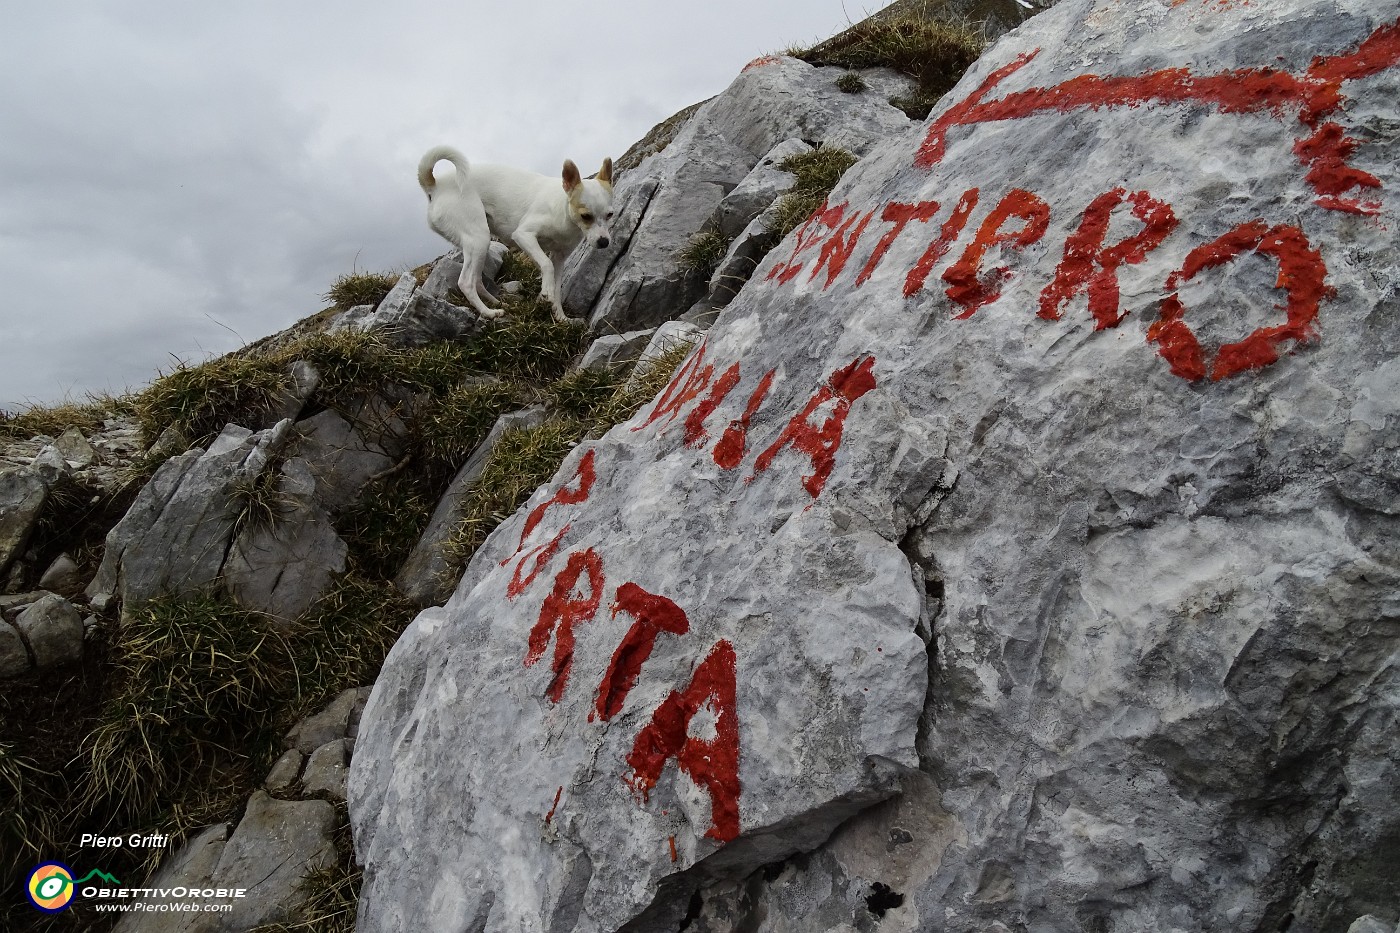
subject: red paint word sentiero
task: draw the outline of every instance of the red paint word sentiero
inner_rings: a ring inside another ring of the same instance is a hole
[[[993,71],[975,90],[932,122],[914,163],[928,169],[942,162],[950,130],[974,124],[1024,118],[1040,113],[1185,102],[1211,106],[1223,113],[1268,113],[1282,120],[1291,112],[1309,133],[1292,147],[1321,208],[1364,216],[1380,212],[1380,202],[1362,199],[1362,192],[1381,188],[1380,179],[1347,163],[1360,144],[1327,118],[1346,104],[1342,83],[1378,73],[1400,62],[1400,21],[1376,29],[1351,52],[1316,58],[1302,75],[1258,67],[1199,77],[1180,67],[1127,77],[1078,76],[1054,87],[1029,89],[988,101],[992,90],[1036,56],[1030,52]],[[1147,339],[1180,378],[1218,380],[1275,363],[1286,349],[1317,339],[1313,324],[1323,300],[1331,296],[1325,263],[1299,226],[1251,220],[1192,250],[1181,267],[1167,277],[1157,320],[1148,328]],[[767,273],[766,280],[786,284],[802,276],[827,290],[845,271],[867,229],[881,234],[854,277],[854,288],[865,286],[897,239],[927,229],[927,247],[903,275],[902,294],[911,299],[925,290],[936,268],[960,241],[977,211],[983,193],[974,186],[949,205],[933,200],[910,203],[891,202],[865,211],[848,203],[824,204],[797,230],[787,253]],[[1064,243],[1062,258],[1039,296],[1038,318],[1059,321],[1066,305],[1083,295],[1097,331],[1121,325],[1118,272],[1141,262],[1174,232],[1179,222],[1171,206],[1146,191],[1117,187],[1093,199]],[[1260,328],[1207,354],[1191,329],[1178,289],[1201,272],[1252,253],[1267,257],[1279,267],[1277,286],[1286,292],[1284,324]],[[1013,273],[1008,265],[989,266],[988,256],[1009,257],[1044,238],[1052,207],[1035,192],[1016,188],[1001,196],[974,227],[971,238],[939,277],[960,321],[998,299]],[[1128,212],[1137,230],[1113,243],[1106,240],[1114,212]]]

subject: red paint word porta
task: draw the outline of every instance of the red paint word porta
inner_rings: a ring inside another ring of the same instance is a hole
[[[876,387],[873,357],[862,357],[835,371],[778,433],[777,437],[757,456],[747,483],[768,470],[780,452],[790,449],[807,457],[813,471],[802,478],[802,485],[813,498],[819,497],[833,468],[853,402]],[[706,361],[707,346],[703,341],[683,364],[641,422],[630,430],[639,431],[654,424],[664,429],[689,408],[683,423],[683,441],[689,447],[704,447],[712,438],[706,425],[741,381],[740,363],[732,364],[716,377],[714,365]],[[739,467],[746,457],[751,423],[773,386],[777,370],[769,370],[757,381],[740,415],[730,420],[710,453],[714,462],[727,471]],[[819,427],[811,423],[817,413],[830,403],[834,403]]]
[[[733,647],[721,640],[695,671],[687,688],[670,694],[653,712],[647,726],[638,734],[627,760],[632,772],[624,778],[643,800],[659,779],[667,761],[674,760],[681,771],[711,796],[712,824],[705,835],[722,843],[739,835],[739,736]],[[596,617],[606,585],[602,559],[590,548],[570,553],[542,604],[537,622],[530,631],[524,665],[529,668],[542,659],[552,639],[555,645],[550,677],[543,694],[554,705],[564,700],[572,671],[577,628]],[[623,709],[662,633],[680,637],[690,632],[690,620],[679,605],[630,581],[618,586],[611,612],[614,618],[624,613],[635,620],[619,643],[599,683],[589,720],[612,721]],[[715,719],[715,736],[711,739],[690,737],[688,727],[703,706]],[[531,581],[552,556],[539,556]],[[551,821],[560,801],[558,792],[545,821]],[[526,581],[510,598],[520,596],[531,584]]]
[[[1400,20],[1376,29],[1352,51],[1315,58],[1304,72],[1297,74],[1270,68],[1248,68],[1200,76],[1181,66],[1138,75],[1105,77],[1086,73],[1049,88],[1033,87],[992,100],[985,99],[1004,80],[1030,62],[1040,50],[1026,53],[992,72],[972,93],[934,120],[918,152],[915,165],[929,169],[944,157],[948,133],[955,127],[1025,118],[1041,113],[1189,102],[1213,107],[1222,113],[1268,113],[1282,120],[1289,110],[1311,134],[1292,149],[1308,170],[1306,180],[1318,194],[1315,203],[1326,209],[1359,214],[1378,214],[1379,202],[1361,200],[1360,192],[1381,187],[1378,178],[1345,164],[1359,146],[1338,123],[1322,121],[1349,103],[1342,91],[1343,82],[1373,75],[1400,63],[1400,24]]]

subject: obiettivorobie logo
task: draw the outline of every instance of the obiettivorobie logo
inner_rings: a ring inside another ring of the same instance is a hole
[[[108,885],[120,886],[121,882],[114,877],[97,869],[91,871],[81,879],[74,879],[72,870],[62,863],[50,862],[39,865],[33,870],[26,885],[26,892],[31,902],[37,909],[49,913],[57,913],[69,908],[78,887],[96,878]]]

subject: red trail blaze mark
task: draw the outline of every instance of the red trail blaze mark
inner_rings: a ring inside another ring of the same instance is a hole
[[[561,700],[566,689],[573,658],[575,639],[573,627],[592,618],[600,603],[604,581],[601,558],[591,548],[570,554],[567,564],[557,577],[552,591],[543,603],[538,620],[530,632],[524,666],[529,667],[540,661],[552,635],[555,641],[555,651],[552,666],[553,676],[545,694],[555,704]],[[585,573],[588,578],[588,593],[575,599],[574,591]]]
[[[543,518],[549,508],[556,505],[580,504],[588,498],[596,478],[595,467],[595,449],[589,449],[583,456],[574,477],[570,481],[577,479],[580,485],[575,489],[570,489],[567,481],[551,498],[543,502],[532,510],[527,517],[516,551],[500,563],[502,567],[523,548],[525,542]]]
[[[809,457],[814,467],[813,474],[803,477],[803,486],[814,499],[819,496],[833,468],[835,455],[840,446],[845,422],[854,401],[876,387],[876,380],[873,374],[874,357],[865,357],[854,361],[832,374],[828,382],[819,388],[801,412],[793,417],[772,445],[762,452],[756,460],[753,476],[766,471],[783,447],[791,446]],[[819,407],[835,399],[836,405],[819,429],[808,421]]]
[[[712,807],[712,825],[704,835],[723,843],[739,836],[739,729],[737,717],[736,660],[733,647],[727,640],[720,640],[697,669],[685,690],[671,693],[655,711],[649,724],[640,732],[626,761],[633,771],[623,779],[644,802],[658,782],[667,761],[674,759],[681,771],[708,793]],[[707,704],[715,718],[715,736],[710,740],[688,735],[691,721]]]
[[[949,298],[965,309],[953,319],[967,319],[979,308],[996,300],[1001,295],[1000,288],[1012,275],[1007,267],[998,267],[990,270],[986,283],[977,279],[981,264],[987,252],[995,246],[1004,245],[1010,248],[1021,249],[1038,241],[1044,234],[1048,226],[1050,211],[1048,204],[1034,193],[1021,189],[1012,189],[985,218],[974,239],[957,262],[944,271],[942,279],[950,285],[946,292]],[[1002,226],[1012,218],[1022,219],[1024,223],[1019,230],[1003,231]]]
[[[972,211],[976,206],[980,197],[978,188],[971,188],[963,194],[949,217],[941,227],[938,237],[933,241],[907,275],[903,291],[904,298],[912,297],[920,291],[933,268],[962,233]]]
[[[559,804],[562,794],[563,787],[561,785],[557,791],[552,806],[544,818],[546,824],[550,824]]]
[[[599,686],[594,711],[589,718],[600,717],[606,722],[620,711],[631,689],[635,686],[642,666],[654,650],[656,638],[663,631],[678,635],[688,633],[689,621],[683,610],[670,599],[650,593],[633,582],[619,586],[612,610],[613,617],[624,611],[637,619],[624,636],[615,652]]]
[[[870,277],[890,247],[909,222],[916,221],[923,223],[933,219],[939,208],[939,202],[930,200],[911,204],[892,202],[886,205],[881,213],[881,220],[891,222],[895,225],[881,237],[866,264],[858,275],[854,285],[858,287],[864,284]]]
[[[528,549],[517,564],[507,588],[507,597],[512,600],[522,594],[534,581],[542,570],[553,558],[557,551],[563,537],[569,530],[571,526],[566,524],[549,542]],[[531,569],[526,572],[527,564]]]
[[[669,851],[671,860],[674,864],[678,859],[678,855],[675,843],[675,836],[671,834],[668,838]]]
[[[727,470],[735,469],[741,462],[746,452],[747,436],[749,425],[770,389],[776,373],[775,368],[765,374],[752,394],[741,417],[731,421],[712,453],[712,457],[716,464]]]
[[[930,128],[916,156],[915,166],[928,169],[943,159],[948,131],[957,126],[1024,118],[1039,113],[1159,104],[1190,103],[1213,105],[1221,113],[1271,113],[1282,120],[1285,109],[1295,108],[1299,122],[1310,129],[1343,104],[1342,82],[1373,75],[1400,62],[1400,20],[1374,30],[1354,51],[1314,59],[1305,73],[1297,75],[1269,68],[1240,69],[1211,75],[1195,75],[1185,68],[1171,68],[1133,76],[1081,75],[1049,88],[1029,88],[996,100],[983,101],[996,85],[1030,61],[1039,51],[1028,53],[992,72],[973,93],[944,112]],[[1341,166],[1354,148],[1314,137],[1294,150],[1311,169],[1307,178],[1321,196],[1316,203],[1326,208],[1365,213],[1369,206],[1338,198],[1341,193],[1356,187],[1370,187],[1371,176]],[[1325,156],[1314,155],[1318,147],[1328,151]]]
[[[763,67],[767,65],[777,63],[781,61],[781,56],[770,55],[756,58],[750,61],[741,71],[741,73]]]
[[[1313,338],[1311,324],[1318,312],[1320,301],[1332,291],[1325,283],[1327,271],[1319,251],[1314,250],[1300,228],[1284,225],[1268,228],[1262,220],[1245,223],[1212,242],[1197,247],[1189,253],[1182,267],[1168,278],[1166,286],[1170,293],[1162,302],[1159,319],[1148,328],[1147,341],[1156,344],[1175,375],[1194,381],[1208,375],[1205,357],[1197,338],[1183,320],[1185,311],[1176,289],[1205,269],[1223,265],[1252,250],[1274,257],[1280,269],[1275,286],[1287,290],[1286,324],[1258,328],[1241,341],[1221,345],[1208,372],[1212,380],[1219,380],[1247,370],[1264,367],[1278,361],[1279,345],[1288,339],[1300,344]]]
[[[1142,191],[1130,195],[1122,188],[1116,188],[1096,198],[1085,211],[1078,229],[1067,238],[1063,256],[1052,281],[1041,293],[1039,316],[1048,320],[1058,320],[1064,305],[1082,291],[1087,291],[1089,309],[1096,321],[1096,331],[1120,324],[1118,270],[1120,266],[1138,264],[1176,228],[1178,221],[1170,206]],[[1132,203],[1132,213],[1144,226],[1139,232],[1110,247],[1103,246],[1113,210],[1126,200]]]

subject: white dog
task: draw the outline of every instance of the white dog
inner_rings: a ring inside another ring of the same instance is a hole
[[[560,281],[564,259],[586,237],[599,249],[609,245],[612,214],[612,160],[605,159],[595,179],[583,180],[574,162],[564,161],[561,180],[522,169],[495,165],[477,165],[467,170],[466,158],[449,146],[433,147],[420,161],[419,180],[430,199],[430,225],[464,250],[463,278],[468,275],[468,240],[483,264],[488,236],[479,225],[476,208],[481,207],[490,233],[517,244],[541,270],[541,296],[550,302],[555,320],[564,322]],[[443,194],[433,195],[432,166],[442,158],[453,162],[458,174],[457,191],[444,202],[439,220],[434,218]],[[464,295],[473,295],[458,281]],[[443,230],[452,227],[453,236]]]
[[[490,242],[490,232],[484,208],[480,199],[465,182],[470,176],[470,166],[460,153],[448,147],[437,147],[424,154],[418,168],[418,180],[429,200],[428,221],[433,230],[462,250],[463,262],[457,285],[469,302],[484,319],[498,318],[503,312],[488,306],[484,300],[492,297],[482,283],[482,273],[487,259]],[[455,166],[455,175],[439,186],[432,172],[436,163],[445,159]]]

